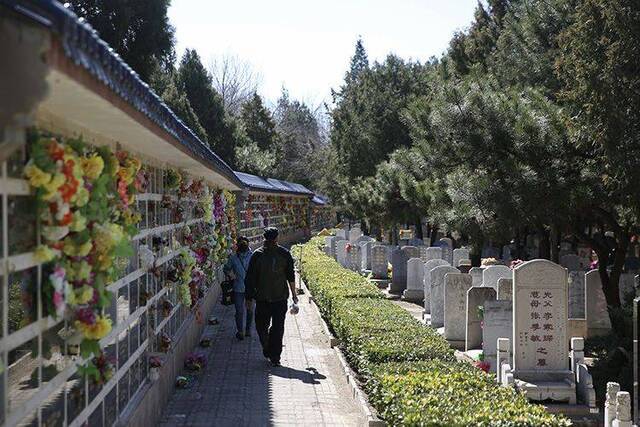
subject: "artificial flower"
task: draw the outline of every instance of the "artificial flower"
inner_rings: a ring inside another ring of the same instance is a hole
[[[70,228],[67,226],[42,226],[41,231],[44,238],[49,241],[53,242],[61,240],[69,234]]]
[[[72,239],[66,238],[64,241],[63,251],[67,256],[78,257],[82,257],[87,256],[90,252],[93,246],[91,240],[87,240],[87,241],[79,245],[76,244]]]
[[[93,299],[94,295],[94,289],[91,287],[86,285],[79,288],[75,289],[75,300],[77,304],[87,304]]]
[[[40,168],[33,164],[29,164],[25,169],[25,174],[29,180],[31,186],[38,188],[43,186],[51,181],[52,175],[49,173],[42,171]]]
[[[110,318],[102,316],[97,316],[93,324],[88,324],[78,320],[75,323],[76,328],[83,334],[85,338],[93,340],[98,340],[103,338],[108,335],[112,327],[112,323]]]
[[[43,196],[44,200],[48,201],[54,198],[58,193],[58,191],[62,185],[66,182],[66,178],[64,174],[60,173],[55,173],[52,178],[49,182],[43,185],[43,188],[48,192]]]
[[[78,232],[82,231],[86,228],[87,222],[86,218],[79,212],[74,212],[72,220],[69,226],[69,229],[74,232]]]
[[[102,173],[104,169],[104,160],[98,154],[94,154],[88,157],[81,159],[81,165],[83,172],[84,176],[91,180],[97,179]]]
[[[80,187],[77,191],[75,195],[71,200],[74,202],[77,207],[81,207],[86,205],[88,203],[90,195],[89,191],[84,187]]]
[[[57,317],[61,317],[64,313],[66,308],[66,305],[64,297],[62,293],[58,291],[54,291],[52,301],[55,308],[56,315]]]
[[[34,256],[35,260],[39,263],[44,263],[52,261],[55,257],[59,256],[59,252],[45,245],[39,245],[34,252]]]
[[[65,289],[66,277],[66,272],[64,268],[57,266],[54,270],[49,276],[50,282],[55,290],[62,293]]]

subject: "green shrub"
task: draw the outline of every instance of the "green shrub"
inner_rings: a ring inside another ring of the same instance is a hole
[[[528,403],[525,397],[511,389],[498,386],[491,376],[468,364],[456,360],[446,340],[433,330],[422,325],[403,309],[384,298],[378,289],[358,274],[343,268],[321,250],[323,238],[316,238],[295,250],[294,255],[301,256],[301,270],[303,277],[323,315],[338,338],[349,363],[359,376],[372,404],[389,425],[431,426],[439,425],[456,426],[478,425],[484,426],[564,426],[569,424],[566,419],[548,414],[541,406]]]

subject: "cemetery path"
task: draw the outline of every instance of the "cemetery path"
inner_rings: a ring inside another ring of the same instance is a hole
[[[307,295],[300,295],[300,312],[297,316],[287,315],[281,367],[273,367],[262,355],[261,346],[253,328],[251,338],[240,341],[235,339],[234,307],[217,304],[212,313],[220,320],[219,325],[206,326],[204,335],[213,338],[213,344],[210,348],[198,349],[208,356],[208,364],[204,371],[196,376],[190,388],[175,390],[162,416],[161,426],[278,426],[282,425],[335,426],[355,426],[364,424],[335,352],[330,347],[319,316],[310,303]]]

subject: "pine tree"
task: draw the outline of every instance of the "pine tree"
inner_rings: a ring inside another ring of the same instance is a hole
[[[278,140],[278,135],[276,131],[276,125],[270,112],[264,105],[261,97],[255,92],[253,97],[242,106],[240,115],[240,119],[245,133],[250,140],[256,143],[259,148],[263,150],[269,149],[273,149],[277,146]]]
[[[367,54],[363,44],[362,38],[359,37],[356,42],[355,48],[355,52],[351,60],[349,71],[346,73],[345,81],[347,85],[354,82],[358,80],[363,72],[369,69],[369,63]]]

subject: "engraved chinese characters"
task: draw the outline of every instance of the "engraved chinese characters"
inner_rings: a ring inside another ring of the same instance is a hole
[[[568,350],[567,329],[567,289],[568,285],[566,269],[547,260],[534,260],[519,265],[514,271],[514,293],[513,297],[514,311],[514,371],[552,371],[567,370],[568,366],[567,358]]]

